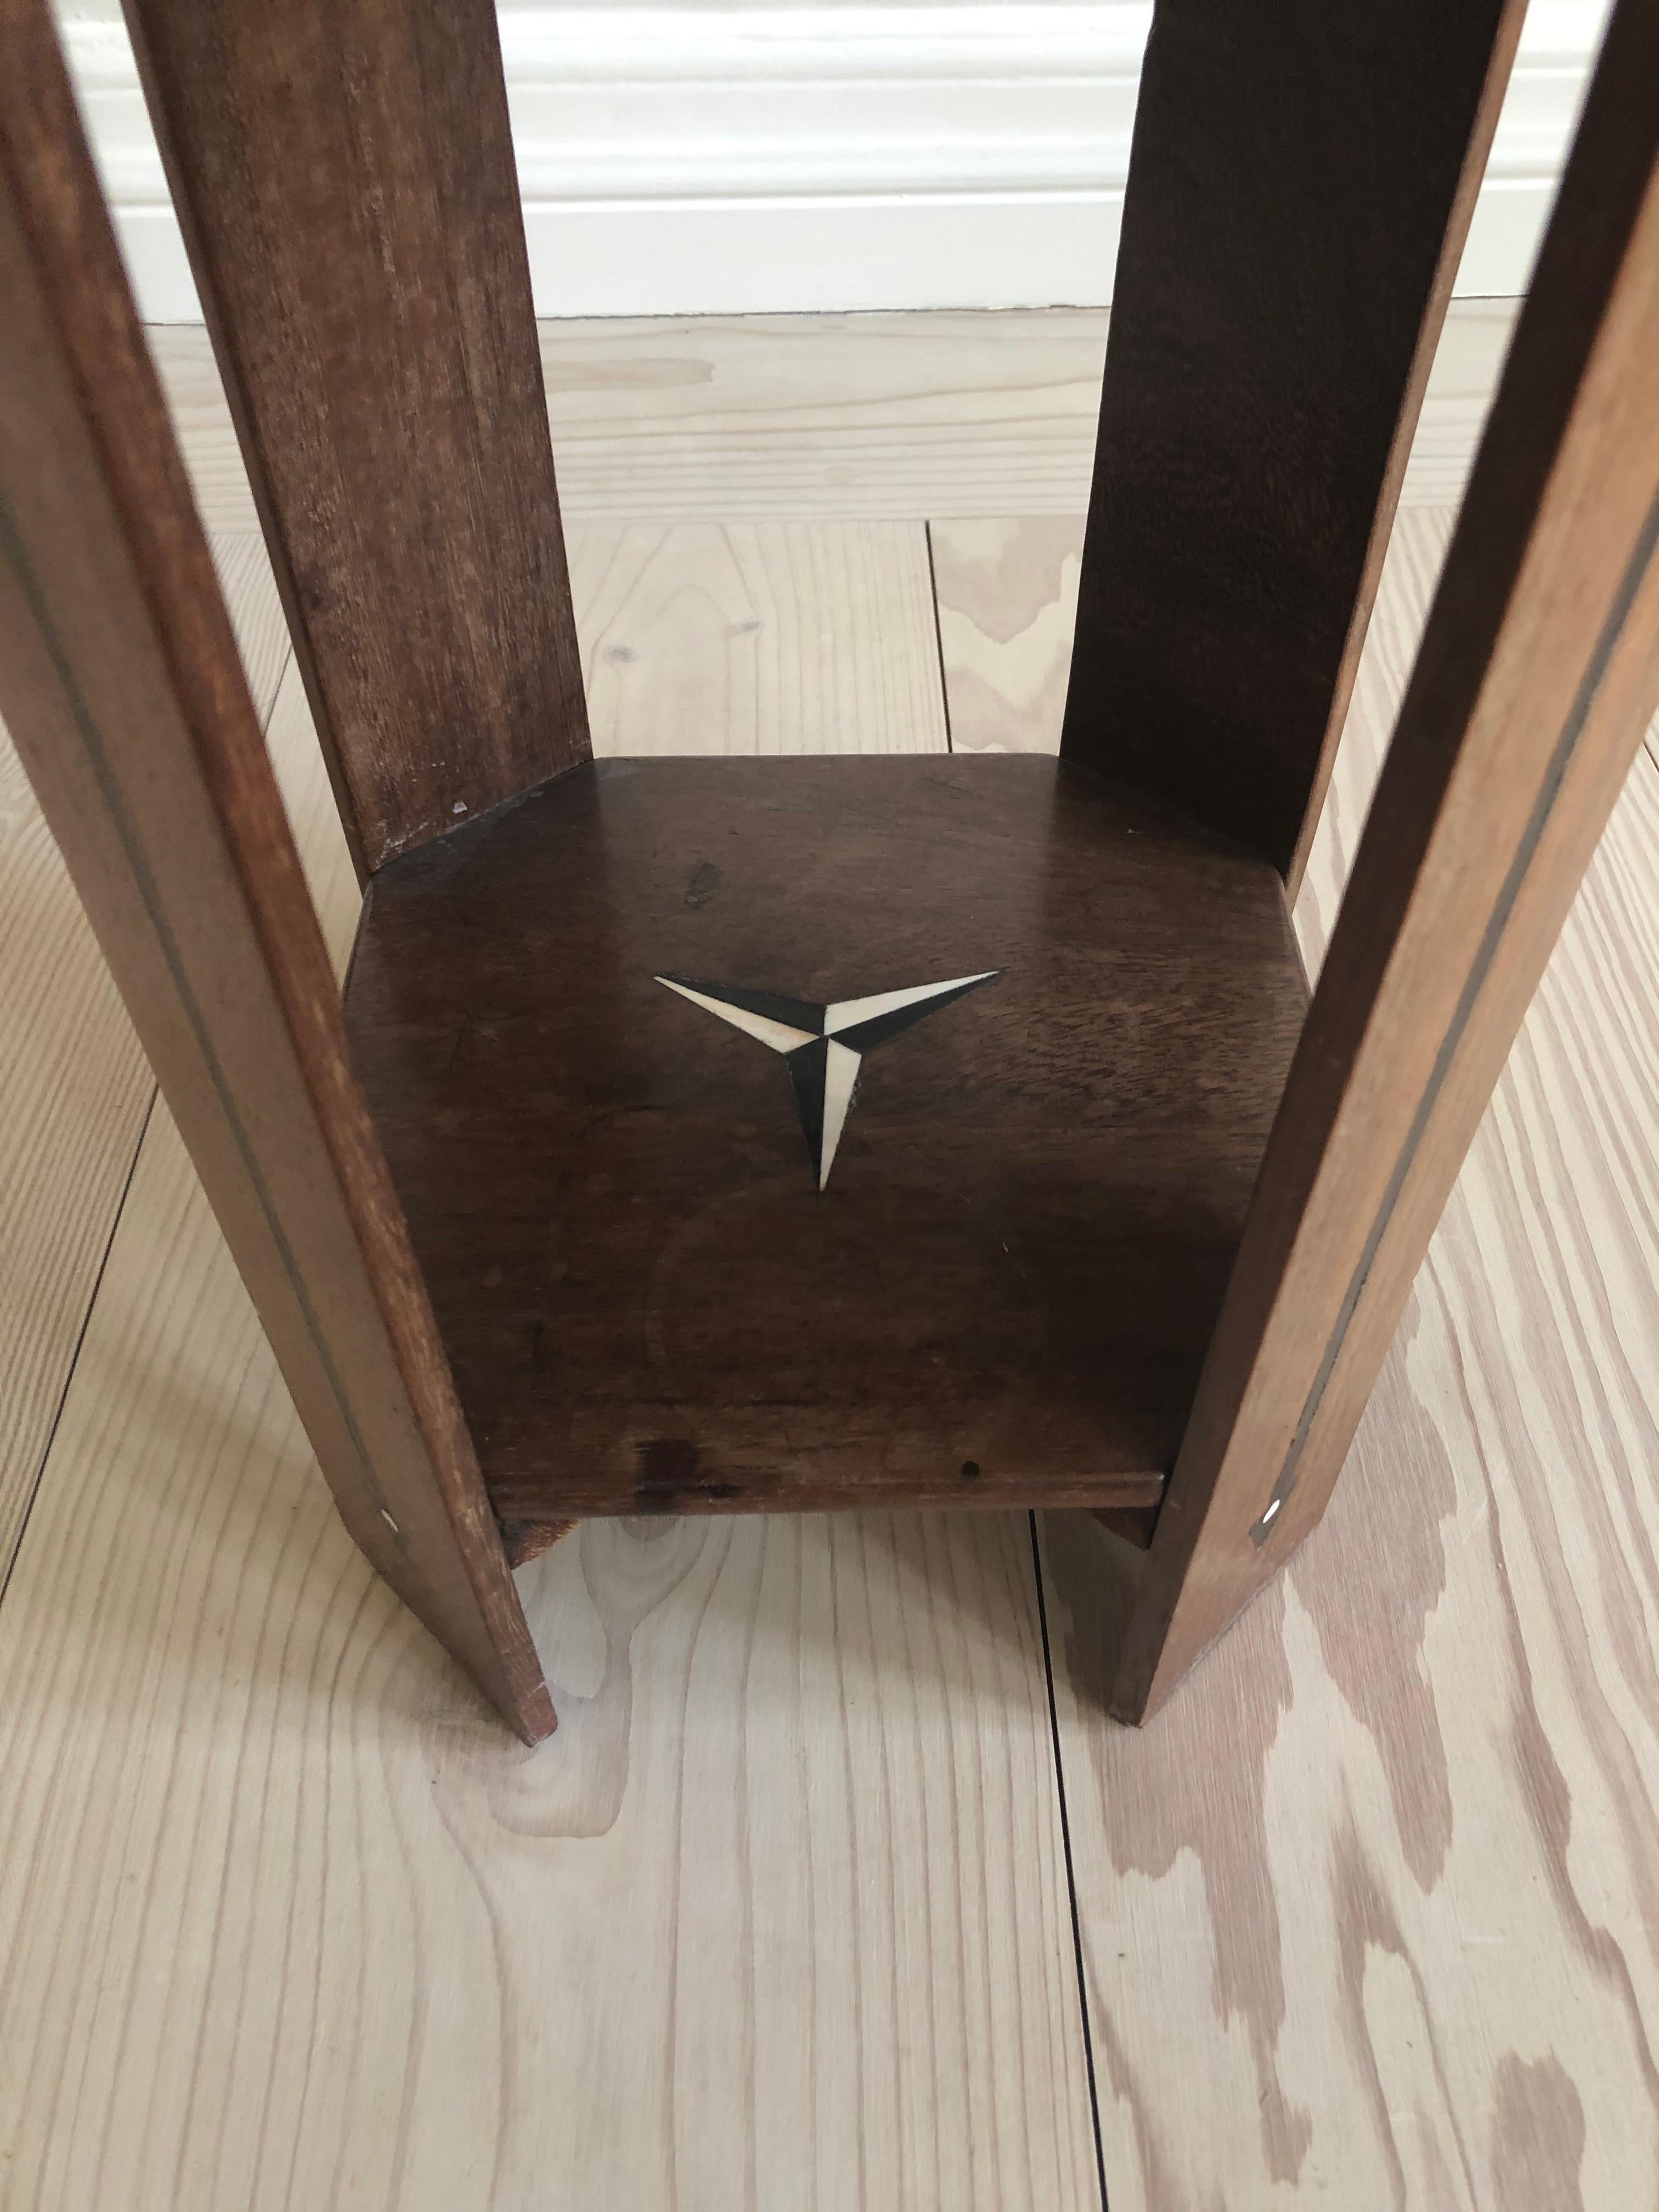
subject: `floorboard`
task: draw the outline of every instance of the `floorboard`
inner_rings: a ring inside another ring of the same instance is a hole
[[[154,1091],[149,1073],[21,766],[0,726],[0,1071],[3,1071],[3,1112],[0,1114],[0,1588],[5,1585]],[[261,715],[269,711],[289,644],[261,541],[228,537],[213,548]]]
[[[873,314],[546,322],[540,327],[555,453],[566,520],[879,517],[916,520],[1080,514],[1086,507],[1106,331],[1105,311],[1060,309],[1039,313]],[[1407,504],[1446,504],[1458,498],[1514,315],[1511,301],[1455,301],[1432,373],[1403,491]],[[257,522],[209,345],[200,329],[173,325],[151,334],[204,515],[215,529],[251,530]]]
[[[935,520],[929,534],[937,599],[939,642],[953,748],[961,750],[1058,752],[1068,681],[1085,526],[1082,510],[1073,514]]]
[[[601,756],[671,754],[714,749],[734,754],[944,750],[946,740],[925,526],[916,522],[580,523],[571,530],[570,567],[595,751]]]

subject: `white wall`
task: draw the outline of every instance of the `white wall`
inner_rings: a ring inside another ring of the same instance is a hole
[[[796,5],[762,0],[579,7],[501,0],[502,39],[538,311],[550,315],[1094,304],[1108,300],[1138,70],[1151,8],[1141,0],[1038,0],[1033,4],[960,4],[960,0]],[[1534,0],[1457,288],[1466,295],[1522,290],[1605,9],[1605,0]],[[153,320],[194,320],[199,315],[115,0],[58,0],[66,40],[143,312]]]

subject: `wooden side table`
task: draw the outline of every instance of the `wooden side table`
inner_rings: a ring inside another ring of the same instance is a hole
[[[1144,1718],[1317,1522],[1462,1156],[1659,692],[1659,5],[1619,0],[1323,971],[1310,1005],[1287,917],[1347,702],[1419,403],[1520,27],[1512,2],[1159,0],[1147,52],[1118,271],[1069,702],[1060,757],[594,761],[590,757],[493,9],[485,0],[128,0],[145,83],[366,901],[343,1005],[334,984],[42,0],[0,0],[0,703],[358,1543],[528,1741],[555,1721],[509,1570],[582,1516],[920,1504],[1090,1508],[1138,1559],[1113,1706]]]

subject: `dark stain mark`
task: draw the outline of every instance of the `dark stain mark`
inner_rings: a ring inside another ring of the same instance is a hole
[[[701,1474],[701,1449],[688,1439],[667,1438],[643,1442],[635,1446],[637,1476],[632,1496],[632,1509],[641,1514],[673,1514],[684,1510],[696,1510],[731,1501],[746,1501],[751,1495],[751,1486],[728,1480],[717,1480]]]
[[[659,1510],[672,1510],[673,1500],[683,1492],[696,1486],[700,1460],[698,1446],[685,1439],[666,1438],[642,1442],[635,1448],[638,1474],[635,1488],[636,1502],[656,1506]]]
[[[700,1460],[698,1446],[686,1439],[666,1438],[641,1442],[635,1449],[641,1480],[653,1482],[669,1482],[679,1486],[695,1480]]]
[[[695,909],[707,903],[715,894],[720,884],[721,878],[720,870],[706,859],[699,861],[691,872],[685,896],[685,903]]]

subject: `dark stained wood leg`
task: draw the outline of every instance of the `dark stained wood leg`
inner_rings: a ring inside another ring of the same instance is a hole
[[[546,1735],[555,1720],[379,1144],[347,1058],[337,994],[155,379],[144,348],[43,0],[0,0],[0,706],[247,1286],[348,1528],[368,1557],[528,1741]]]
[[[212,0],[132,0],[127,10],[153,115],[312,702],[361,873],[586,757],[586,725],[494,9],[489,0],[277,0],[228,9]]]
[[[1145,1717],[1288,1556],[1322,1516],[1435,1224],[1659,694],[1659,15],[1647,0],[1620,0],[1496,403],[1254,1199],[1237,1264],[1134,1603],[1113,1699],[1122,1717]]]
[[[1401,0],[1334,9],[1319,0],[1158,0],[1146,55],[1117,268],[1062,750],[1065,757],[1166,797],[1270,858],[1295,889],[1341,728],[1419,408],[1520,29],[1524,0]]]

